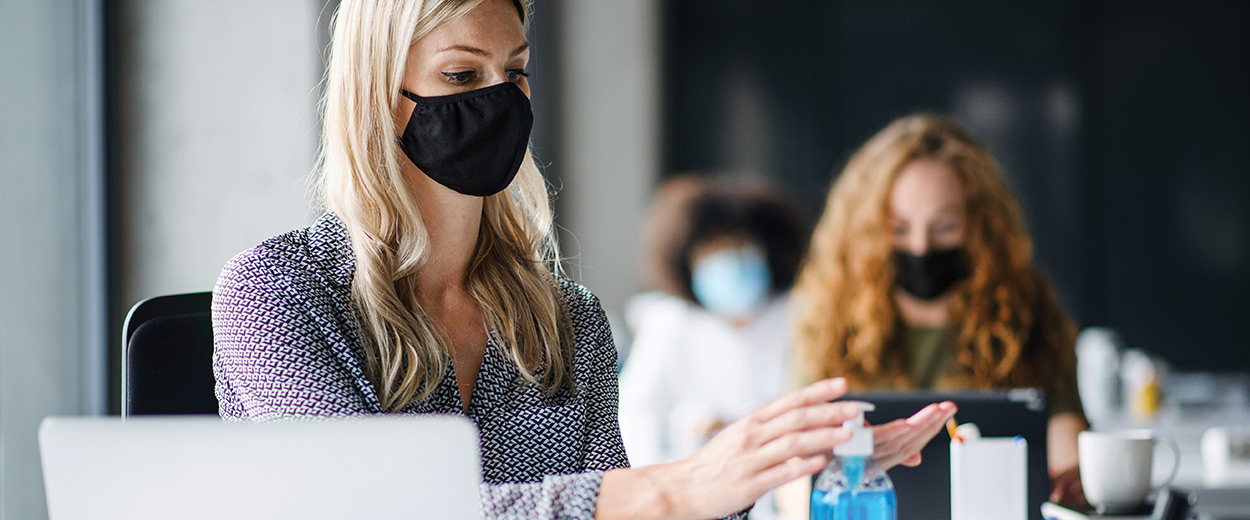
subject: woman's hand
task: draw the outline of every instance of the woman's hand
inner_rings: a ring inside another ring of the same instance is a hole
[[[1084,510],[1090,508],[1080,483],[1078,440],[1079,433],[1088,429],[1089,425],[1081,415],[1069,412],[1055,415],[1050,418],[1048,425],[1048,467],[1051,478],[1052,492],[1048,501],[1075,510]]]
[[[885,424],[873,427],[874,447],[874,458],[884,470],[899,464],[911,467],[919,465],[921,461],[920,451],[938,434],[949,419],[953,417],[957,409],[953,402],[947,401],[928,405],[907,419],[898,419]]]
[[[694,455],[675,463],[606,472],[601,488],[596,518],[704,518],[725,516],[747,508],[766,492],[788,482],[821,471],[833,457],[832,447],[850,440],[851,431],[841,428],[842,423],[859,415],[859,406],[849,402],[829,402],[847,393],[847,385],[843,378],[820,381],[791,392],[726,427]],[[911,417],[874,428],[875,447],[881,464],[919,463],[919,452],[955,412],[954,403],[945,402],[927,407]]]
[[[1076,510],[1084,510],[1090,507],[1084,495],[1080,479],[1079,466],[1075,466],[1051,475],[1052,492],[1049,498],[1049,502]]]
[[[696,436],[705,442],[709,440],[726,428],[728,425],[718,417],[712,416],[708,416],[695,423],[693,429]]]
[[[831,459],[833,446],[847,441],[851,433],[839,427],[845,421],[853,418],[860,412],[857,405],[830,401],[845,394],[847,387],[844,379],[838,378],[819,382],[791,392],[726,427],[707,444],[689,458],[662,467],[667,470],[655,476],[667,480],[658,485],[670,492],[670,504],[674,518],[703,518],[724,516],[744,509],[769,490],[791,480],[820,471]]]

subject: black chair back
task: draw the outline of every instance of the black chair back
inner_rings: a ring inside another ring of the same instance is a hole
[[[154,297],[144,300],[132,307],[126,319],[123,334],[122,393],[121,415],[183,415],[218,414],[218,404],[214,391],[215,383],[212,370],[213,341],[210,310],[211,291]]]

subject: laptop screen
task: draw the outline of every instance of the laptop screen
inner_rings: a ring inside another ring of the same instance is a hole
[[[293,518],[309,519],[376,518],[480,518],[480,459],[476,427],[464,416],[411,415],[261,424],[227,423],[212,417],[155,416],[124,419],[117,417],[56,417],[45,419],[38,432],[50,520],[94,520]]]

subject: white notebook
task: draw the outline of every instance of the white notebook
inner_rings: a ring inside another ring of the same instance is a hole
[[[1025,520],[1028,515],[1027,492],[1027,443],[1023,437],[1003,437],[999,438],[970,438],[961,442],[951,441],[951,506],[952,520]]]

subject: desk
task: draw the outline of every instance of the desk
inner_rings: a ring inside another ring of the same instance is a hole
[[[1149,421],[1139,420],[1124,414],[1098,420],[1091,418],[1093,430],[1104,431],[1135,429],[1150,429],[1158,436],[1168,438],[1176,442],[1180,451],[1180,464],[1173,485],[1188,489],[1204,489],[1201,443],[1202,436],[1210,427],[1250,425],[1250,410],[1243,408],[1232,408],[1164,407]],[[1155,475],[1170,470],[1170,457],[1154,457]],[[1250,482],[1234,484],[1239,487],[1250,488]]]
[[[1203,465],[1201,451],[1201,438],[1210,427],[1250,425],[1250,410],[1243,407],[1230,407],[1164,406],[1151,420],[1139,420],[1125,413],[1101,419],[1091,418],[1094,430],[1107,431],[1134,429],[1150,429],[1158,436],[1173,440],[1178,445],[1180,460],[1176,477],[1171,486],[1179,489],[1196,490],[1198,497],[1198,503],[1195,509],[1203,520],[1250,520],[1250,482],[1238,483],[1226,488],[1209,488],[1203,480]],[[1170,469],[1171,457],[1155,456],[1153,473],[1159,476]],[[1090,519],[1147,520],[1149,516],[1112,516],[1090,515]]]
[[[1200,518],[1216,520],[1250,520],[1250,487],[1242,488],[1198,489],[1198,505],[1195,509],[1204,516]]]
[[[1191,511],[1198,513],[1198,518],[1202,520],[1250,520],[1250,488],[1240,489],[1197,489],[1197,503]],[[1149,515],[1101,515],[1093,513],[1087,515],[1047,503],[1042,509],[1046,518],[1054,520],[1152,520]]]

